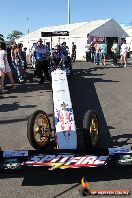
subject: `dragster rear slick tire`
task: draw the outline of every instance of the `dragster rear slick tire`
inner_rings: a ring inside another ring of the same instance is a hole
[[[100,130],[99,121],[97,114],[94,110],[88,110],[84,116],[83,123],[83,131],[84,143],[86,148],[94,148],[98,147],[99,141]]]
[[[89,110],[85,113],[83,121],[83,128],[78,130],[77,131],[77,143],[78,147],[77,145],[78,150],[80,150],[84,151],[91,148],[97,148],[99,145],[99,139],[100,129],[99,122],[97,114],[94,110]]]
[[[37,110],[32,114],[28,120],[27,125],[27,137],[29,141],[29,142],[34,149],[38,149],[40,150],[44,149],[49,145],[51,136],[51,124],[49,119],[47,115],[44,111],[40,110]],[[37,134],[39,137],[38,141],[37,139]]]

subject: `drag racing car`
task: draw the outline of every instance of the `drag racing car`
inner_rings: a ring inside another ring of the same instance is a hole
[[[34,111],[28,120],[27,125],[27,137],[31,145],[35,150],[27,151],[29,150],[11,151],[0,151],[0,171],[12,169],[11,170],[17,169],[41,167],[46,168],[49,170],[91,167],[91,168],[100,167],[115,167],[122,166],[124,167],[132,165],[132,146],[125,147],[107,148],[98,149],[100,130],[100,126],[98,117],[97,113],[93,110],[88,110],[85,114],[83,120],[83,128],[79,130],[76,129],[73,110],[70,95],[66,73],[65,67],[62,68],[58,67],[53,69],[51,73],[52,81],[53,103],[53,110],[54,114],[53,127],[47,114],[43,109]],[[65,32],[55,32],[48,35],[52,36],[56,34],[60,36],[62,35],[66,35]]]
[[[53,106],[54,118],[53,129],[51,128],[51,124],[49,119],[45,111],[41,110],[37,110],[31,115],[27,125],[27,133],[28,139],[33,148],[38,149],[43,149],[47,148],[49,143],[50,143],[51,139],[54,140],[54,146],[58,149],[76,149],[81,146],[87,148],[91,147],[95,147],[98,145],[99,137],[99,122],[97,114],[94,110],[88,110],[84,116],[83,123],[83,129],[80,131],[76,131],[76,127],[75,124],[73,111],[68,84],[67,77],[66,78],[67,71],[65,65],[58,65],[58,67],[53,67],[51,71],[52,84],[53,98]],[[68,36],[68,32],[64,32],[50,32],[46,33],[42,32],[42,36]],[[51,47],[52,45],[52,37],[51,39]]]

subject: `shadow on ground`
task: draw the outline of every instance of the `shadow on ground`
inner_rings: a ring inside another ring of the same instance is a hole
[[[2,174],[0,175],[0,179],[13,178],[24,178],[22,184],[22,186],[40,186],[47,185],[66,184],[73,184],[77,183],[79,186],[81,182],[81,180],[84,176],[88,182],[107,181],[117,180],[124,179],[131,179],[132,177],[132,172],[131,168],[127,168],[123,167],[125,168],[105,169],[107,168],[101,169],[91,168],[81,169],[83,168],[78,169],[66,170],[46,171],[34,171],[26,173],[6,174]]]
[[[113,126],[108,126],[101,106],[98,97],[94,84],[94,83],[99,82],[104,82],[115,83],[115,81],[108,81],[101,78],[102,74],[98,74],[97,79],[95,75],[92,79],[92,69],[84,70],[75,69],[77,70],[73,70],[73,75],[72,79],[69,79],[69,83],[71,98],[72,103],[75,117],[76,126],[80,128],[82,126],[84,114],[85,114],[87,110],[93,109],[97,112],[99,119],[101,134],[100,145],[103,147],[108,147],[115,145],[120,136],[111,137],[109,130]],[[12,174],[0,174],[0,179],[13,178],[24,178],[21,186],[37,186],[63,184],[74,184],[73,188],[79,186],[81,182],[82,176],[86,178],[88,182],[107,181],[117,180],[124,179],[132,179],[132,170],[124,167],[123,169],[98,169],[92,168],[71,170],[49,171],[44,172],[44,170],[40,172],[35,171],[31,173],[30,172],[26,173]],[[72,189],[70,188],[60,194],[54,195],[54,197],[58,197],[63,194],[67,191]],[[38,89],[33,87],[35,86],[31,84],[30,91]],[[125,138],[129,139],[126,133]],[[96,69],[100,69],[95,67],[94,72]]]
[[[117,146],[120,147],[128,145],[130,145],[131,147],[132,143],[132,134],[120,134],[122,135],[112,136],[113,146]]]
[[[106,120],[104,116],[102,108],[100,104],[98,96],[94,84],[97,82],[99,82],[114,83],[119,81],[105,80],[104,80],[101,78],[102,74],[97,74],[97,79],[95,73],[94,76],[91,72],[101,68],[99,67],[95,68],[94,66],[94,68],[86,69],[74,69],[73,72],[73,76],[70,80],[69,78],[69,84],[71,97],[76,125],[78,128],[82,128],[83,126],[83,118],[87,110],[92,110],[96,111],[97,114],[99,119],[100,129],[100,145],[98,146],[105,147],[109,147],[113,145],[112,139],[110,135],[109,129],[107,126]]]

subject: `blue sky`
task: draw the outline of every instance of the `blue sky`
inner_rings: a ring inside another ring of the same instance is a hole
[[[64,24],[68,23],[68,0],[20,0],[22,1],[16,0],[2,0],[0,3],[1,10],[0,11],[0,33],[4,35],[6,40],[7,35],[11,33],[14,29],[23,32],[25,35],[28,31],[28,27],[30,32],[35,30],[41,27],[45,27],[55,25]],[[91,21],[92,20],[104,19],[113,18],[119,23],[128,23],[132,21],[132,0],[90,0],[70,0],[71,14],[71,23]],[[28,21],[26,20],[28,16]]]

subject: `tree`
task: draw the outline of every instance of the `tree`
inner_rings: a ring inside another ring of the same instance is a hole
[[[1,33],[0,36],[0,41],[4,41],[4,37]]]
[[[8,39],[14,42],[16,38],[17,39],[18,39],[24,34],[22,32],[14,30],[15,31],[11,31],[13,32],[7,36],[7,40]]]

